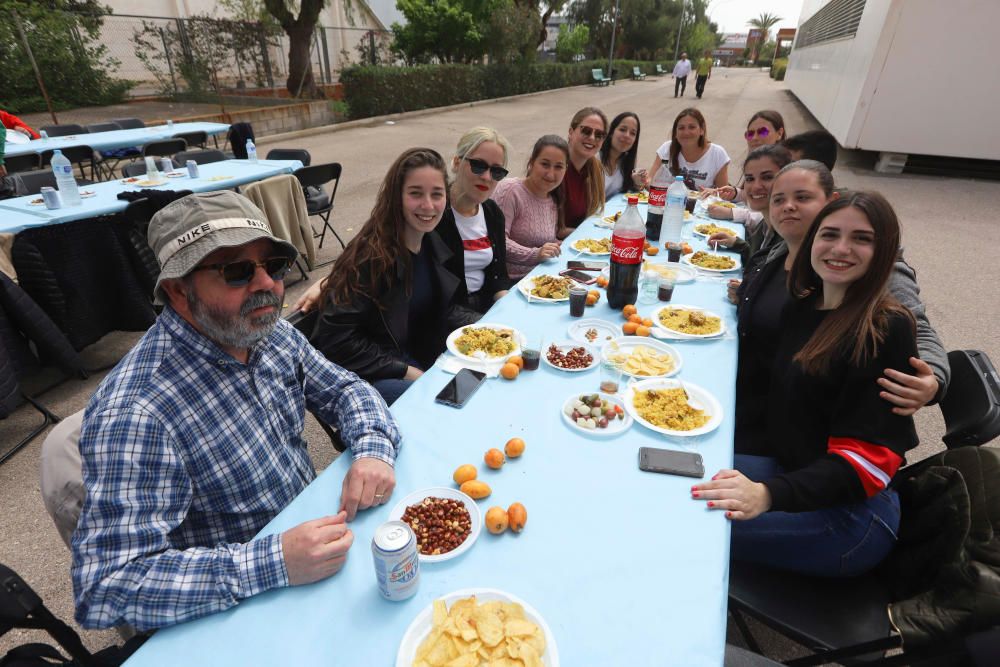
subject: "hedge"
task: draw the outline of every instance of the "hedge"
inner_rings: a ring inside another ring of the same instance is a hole
[[[777,81],[782,81],[784,80],[788,62],[788,58],[784,58],[780,59],[776,59],[771,66],[770,71],[770,76]]]
[[[451,64],[402,67],[355,66],[344,69],[339,76],[352,119],[356,119],[470,102],[591,83],[591,69],[607,67],[607,61],[585,61],[571,64],[557,63],[472,65]],[[648,74],[654,74],[656,62],[615,60],[614,65],[618,79],[628,79],[635,65]],[[665,71],[670,72],[673,64],[661,63]]]

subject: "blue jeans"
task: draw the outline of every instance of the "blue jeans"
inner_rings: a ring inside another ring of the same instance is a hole
[[[731,556],[734,560],[746,561],[811,575],[838,577],[856,576],[872,569],[887,556],[895,543],[900,517],[899,499],[895,491],[887,489],[863,502],[821,510],[795,513],[781,512],[767,512],[750,521],[732,521]],[[784,471],[773,458],[736,454],[735,468],[754,481],[764,481]]]
[[[385,379],[373,381],[372,385],[384,399],[387,405],[391,405],[411,386],[413,381],[401,379]]]

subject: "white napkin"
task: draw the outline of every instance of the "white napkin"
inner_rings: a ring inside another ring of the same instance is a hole
[[[470,370],[486,373],[487,377],[497,377],[504,360],[494,361],[480,361],[474,362],[462,359],[448,353],[444,353],[437,360],[436,365],[444,371],[451,374],[456,374],[463,368],[467,368]]]

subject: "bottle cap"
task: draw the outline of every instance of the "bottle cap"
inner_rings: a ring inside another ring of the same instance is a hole
[[[629,195],[627,199],[627,204],[630,206],[639,204],[638,203],[638,195]]]

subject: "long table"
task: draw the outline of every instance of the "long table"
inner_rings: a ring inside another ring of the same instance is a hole
[[[33,140],[23,144],[7,143],[6,152],[7,157],[33,153],[40,154],[48,150],[61,149],[73,146],[87,145],[95,150],[104,151],[130,147],[140,147],[151,142],[169,139],[178,134],[203,131],[210,136],[222,134],[228,131],[229,124],[203,122],[190,122],[186,123],[175,123],[172,128],[162,125],[142,128],[90,133]]]
[[[399,643],[413,618],[434,600],[459,589],[483,587],[501,589],[530,603],[546,620],[554,635],[562,665],[573,667],[664,665],[717,667],[723,663],[728,585],[729,524],[722,514],[690,499],[691,479],[638,471],[637,454],[640,445],[701,452],[708,477],[731,464],[737,345],[732,336],[710,341],[672,343],[683,355],[682,379],[712,391],[723,407],[724,421],[716,431],[688,442],[667,438],[635,424],[624,435],[608,439],[583,436],[563,422],[559,410],[570,395],[598,391],[599,369],[571,374],[544,365],[513,380],[489,379],[464,408],[458,410],[435,403],[434,396],[452,377],[436,366],[430,369],[391,407],[405,439],[396,467],[397,488],[386,505],[360,513],[351,526],[356,538],[343,571],[314,585],[275,590],[245,601],[231,610],[158,632],[126,663],[131,667],[174,664],[251,665],[323,665],[388,667],[394,664]],[[450,485],[453,470],[463,463],[475,464],[493,491],[480,508],[523,502],[530,517],[523,533],[494,536],[485,531],[467,553],[444,563],[422,564],[419,590],[413,598],[397,603],[384,601],[378,594],[370,548],[373,534],[397,501],[415,490]],[[530,304],[513,289],[482,320],[514,326],[527,336],[544,335],[547,341],[566,341],[571,318],[566,304]],[[350,456],[337,459],[261,532],[269,535],[336,511]],[[725,301],[725,284],[717,279],[676,286],[673,302],[700,306],[724,316],[728,331],[736,327],[732,307]],[[516,435],[528,443],[525,453],[496,472],[483,465],[483,453]],[[567,247],[576,238],[610,236],[588,220],[566,240],[560,261],[543,264],[529,275],[558,272],[576,254]],[[585,313],[621,325],[621,314],[608,308],[603,292],[601,302]],[[659,304],[639,304],[640,314],[651,314]],[[617,197],[606,212],[624,208]]]
[[[175,178],[165,178],[165,184],[147,188],[141,188],[118,179],[80,187],[81,191],[92,191],[95,195],[82,199],[81,206],[64,206],[58,209],[48,210],[44,206],[30,203],[40,199],[40,195],[33,195],[0,201],[0,233],[17,233],[29,228],[56,224],[110,214],[124,210],[129,202],[117,198],[118,194],[125,191],[150,190],[190,190],[194,192],[204,192],[231,188],[280,174],[291,173],[303,166],[298,160],[261,160],[255,163],[244,160],[232,159],[199,166],[199,178],[191,179],[184,168],[175,170],[185,175]]]

